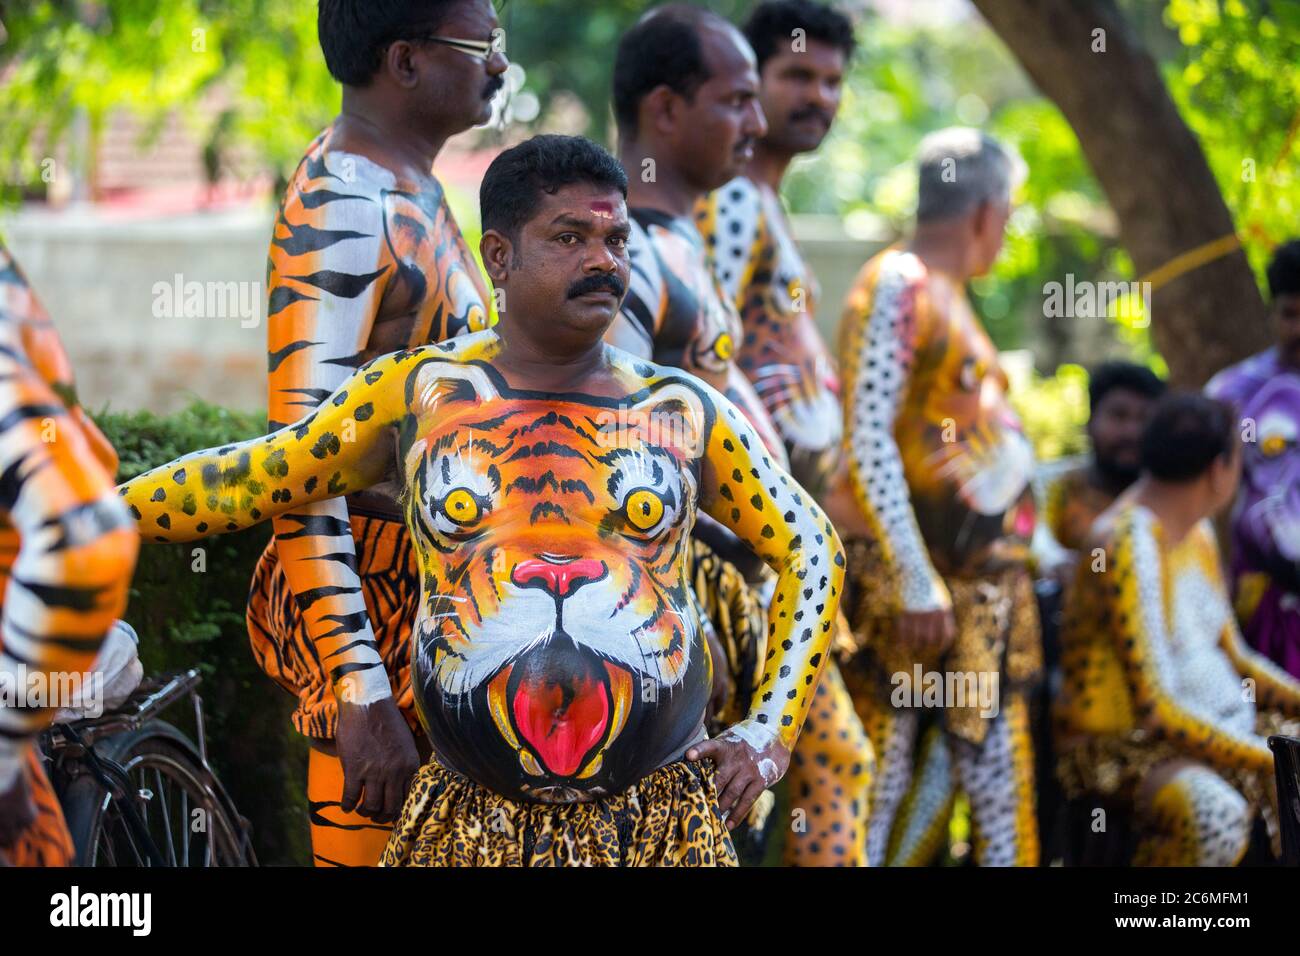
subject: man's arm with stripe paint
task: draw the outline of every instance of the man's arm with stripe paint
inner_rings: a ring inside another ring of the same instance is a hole
[[[268,414],[271,430],[297,420],[320,405],[356,369],[395,269],[385,234],[383,204],[378,188],[331,174],[328,153],[320,162],[320,174],[305,190],[290,197],[279,215],[270,251],[268,323]],[[316,653],[304,656],[303,665],[318,671],[308,686],[330,686],[339,698],[365,705],[391,696],[391,689],[365,606],[347,502],[340,496],[307,504],[302,488],[289,490],[300,503],[273,521],[278,559]]]
[[[98,463],[93,446],[68,413],[63,402],[21,356],[7,351],[0,358],[0,504],[17,538],[17,550],[3,575],[7,582],[0,631],[0,679],[19,681],[29,675],[44,675],[46,688],[67,686],[67,679],[49,679],[54,675],[89,675],[107,632],[124,610],[138,543],[125,510],[113,494],[112,478]],[[45,707],[0,706],[0,794],[12,788],[31,740],[49,725],[60,702],[49,698]]]

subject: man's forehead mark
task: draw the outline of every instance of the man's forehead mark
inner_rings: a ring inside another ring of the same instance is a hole
[[[614,209],[613,204],[607,201],[592,201],[589,206],[591,213],[596,216],[603,219],[610,219],[614,218]]]

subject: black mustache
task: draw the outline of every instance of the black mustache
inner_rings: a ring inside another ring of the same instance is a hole
[[[826,125],[830,125],[832,121],[832,117],[819,107],[815,106],[810,106],[796,111],[791,114],[790,119],[795,122],[810,118],[819,118],[823,120]]]
[[[491,78],[488,83],[484,93],[484,99],[491,99],[504,85],[504,78],[501,74]]]
[[[573,299],[592,292],[601,291],[608,291],[621,299],[626,289],[625,285],[616,275],[597,275],[587,276],[570,286],[567,292],[567,299]]]

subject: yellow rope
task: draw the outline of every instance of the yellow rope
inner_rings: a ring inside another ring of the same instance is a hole
[[[1206,243],[1180,255],[1142,277],[1140,281],[1150,284],[1152,292],[1185,274],[1240,248],[1241,243],[1239,238],[1235,232]]]

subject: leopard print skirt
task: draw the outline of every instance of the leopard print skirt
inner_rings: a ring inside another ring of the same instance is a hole
[[[1042,673],[1041,631],[1032,578],[1026,568],[1013,565],[977,578],[946,578],[957,632],[947,652],[918,653],[894,640],[894,621],[898,612],[897,584],[880,555],[879,543],[873,540],[853,539],[845,542],[849,578],[844,605],[852,630],[852,642],[847,649],[838,641],[835,648],[847,681],[861,689],[874,688],[881,702],[889,701],[898,674],[909,675],[918,663],[924,671],[998,674],[1001,698],[1005,703],[1008,694],[1025,692],[1037,685]],[[983,745],[990,721],[981,716],[982,703],[973,699],[963,707],[951,706],[944,709],[944,726],[950,734],[977,747]]]
[[[431,760],[417,774],[380,865],[445,867],[460,866],[737,866],[736,853],[720,813],[712,769],[704,764],[681,761],[662,767],[616,796],[587,803],[549,804],[515,801],[502,796]]]

